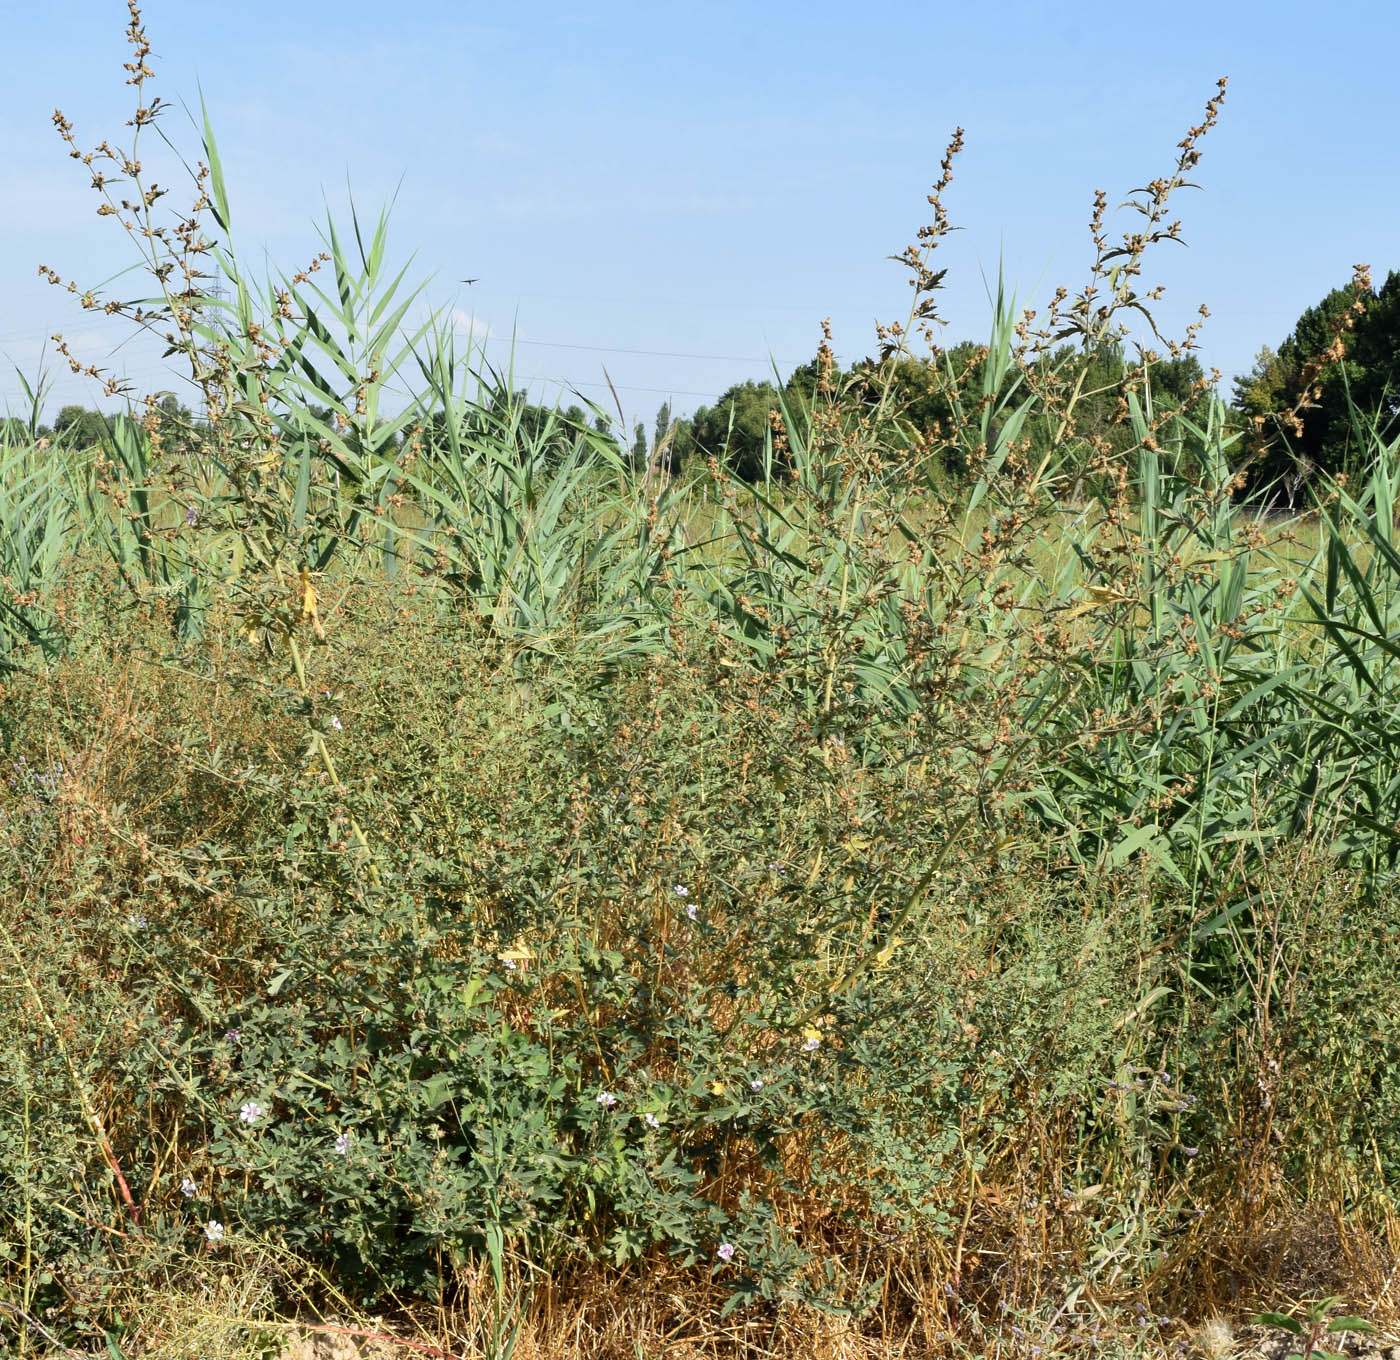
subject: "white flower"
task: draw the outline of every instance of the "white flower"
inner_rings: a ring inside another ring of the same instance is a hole
[[[219,1221],[210,1219],[204,1227],[205,1236],[209,1243],[216,1244],[224,1237],[225,1229]]]
[[[749,1082],[750,1090],[756,1093],[762,1090],[764,1085],[763,1080],[756,1078]]]
[[[343,725],[338,716],[333,715],[330,720],[331,727],[338,732],[343,730]]]
[[[196,1196],[197,1192],[197,1188],[192,1179],[187,1176],[181,1182],[180,1189],[183,1195],[187,1198],[192,1198]]]
[[[804,1040],[803,1049],[809,1052],[814,1051],[820,1047],[820,1038],[815,1036],[809,1036]]]
[[[687,897],[689,895],[687,886],[680,884],[676,884],[673,889],[675,894],[683,898]]]
[[[264,1110],[257,1102],[249,1101],[242,1106],[239,1113],[240,1120],[246,1124],[251,1125],[257,1122],[262,1117]]]
[[[695,903],[688,903],[685,908],[685,913],[688,919],[692,921],[696,920],[697,910]]]
[[[600,1092],[597,1098],[597,1104],[602,1107],[610,1109],[617,1104],[617,1096],[605,1090]]]
[[[348,1131],[343,1131],[336,1137],[334,1145],[335,1151],[339,1156],[344,1156],[348,1155],[350,1140],[350,1135]]]
[[[719,1259],[726,1262],[732,1259],[735,1249],[733,1245],[725,1241],[718,1246],[716,1254]]]
[[[660,1122],[654,1113],[648,1112],[644,1115],[644,1121],[651,1129],[659,1129]]]

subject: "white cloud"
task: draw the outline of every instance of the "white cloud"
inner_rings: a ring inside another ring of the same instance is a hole
[[[494,329],[483,320],[461,308],[454,308],[451,314],[451,329],[455,335],[468,339],[475,343],[482,343],[495,337]]]

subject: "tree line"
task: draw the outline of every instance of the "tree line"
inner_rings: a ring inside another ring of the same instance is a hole
[[[113,415],[76,404],[67,404],[60,408],[51,424],[30,422],[13,415],[0,417],[0,438],[9,443],[60,440],[76,448],[89,448],[101,444],[109,438]],[[156,405],[164,425],[187,435],[196,436],[206,428],[174,395],[166,395]]]
[[[1378,290],[1363,273],[1304,312],[1278,347],[1263,347],[1249,372],[1234,379],[1229,409],[1250,494],[1263,498],[1286,486],[1292,495],[1311,475],[1351,472],[1369,444],[1350,414],[1357,408],[1386,435],[1400,422],[1400,272],[1392,271]],[[486,423],[511,419],[529,447],[557,436],[562,446],[586,427],[634,465],[676,473],[696,460],[717,460],[743,480],[761,479],[775,432],[782,443],[784,414],[804,418],[821,388],[856,414],[875,406],[907,436],[910,447],[928,446],[954,419],[949,382],[974,395],[982,390],[986,352],[974,342],[962,342],[928,359],[884,356],[822,373],[817,358],[797,368],[782,382],[742,380],[687,418],[673,418],[670,402],[662,403],[650,428],[638,420],[630,430],[597,408],[553,408],[529,402],[525,393],[496,392],[477,414]],[[1088,355],[1075,412],[1075,436],[1084,447],[1117,452],[1134,444],[1124,394],[1144,387],[1142,366],[1116,344],[1103,344]],[[1176,409],[1198,418],[1210,392],[1195,354],[1184,352],[1149,364],[1147,374],[1155,410]],[[7,438],[48,437],[84,447],[104,441],[110,417],[77,405],[65,405],[50,426],[31,427],[10,416],[0,426]],[[164,423],[186,437],[198,439],[202,424],[169,394],[158,405]],[[1047,419],[1027,427],[1033,457],[1058,436]],[[939,449],[949,475],[961,474],[956,443],[944,442]],[[1038,363],[1052,371],[1068,357],[1064,348],[1042,356]],[[1010,369],[1007,380],[1034,381],[1037,364],[1026,370]]]

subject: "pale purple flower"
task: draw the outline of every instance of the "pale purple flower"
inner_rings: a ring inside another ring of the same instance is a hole
[[[180,1189],[183,1195],[187,1198],[192,1198],[196,1196],[197,1192],[197,1187],[191,1178],[187,1176],[182,1181],[180,1185]]]
[[[126,919],[126,923],[129,929],[133,931],[139,931],[145,929],[148,923],[148,919],[144,914],[136,913],[131,913]]]
[[[195,506],[191,504],[186,508],[184,516],[184,521],[186,525],[192,527],[197,523],[198,513]]]
[[[596,1099],[597,1104],[604,1108],[610,1109],[617,1105],[617,1097],[612,1093],[605,1090],[599,1093]]]
[[[726,1262],[730,1261],[733,1257],[735,1252],[735,1248],[732,1243],[724,1242],[718,1246],[716,1254],[719,1260]]]
[[[660,1128],[660,1122],[654,1113],[648,1112],[644,1114],[644,1121],[647,1126],[654,1130]]]
[[[687,897],[689,895],[688,888],[684,885],[680,884],[676,884],[673,889],[675,894],[683,898]]]
[[[803,1046],[804,1051],[811,1052],[817,1050],[820,1045],[820,1039],[817,1037],[809,1037],[805,1039]]]
[[[206,1238],[210,1244],[217,1244],[225,1235],[224,1226],[217,1220],[211,1220],[206,1223],[204,1230]]]
[[[697,906],[693,903],[688,903],[685,908],[685,914],[690,921],[695,921],[697,914]]]
[[[333,715],[330,720],[330,724],[335,731],[343,731],[343,725],[338,716]]]
[[[762,1090],[764,1085],[763,1080],[756,1078],[749,1082],[750,1090],[756,1093]]]
[[[349,1132],[341,1132],[335,1140],[334,1147],[336,1153],[341,1156],[348,1155],[350,1143],[350,1136]]]
[[[256,1102],[248,1101],[240,1108],[239,1117],[242,1122],[249,1125],[256,1123],[262,1116],[264,1112],[263,1108]]]

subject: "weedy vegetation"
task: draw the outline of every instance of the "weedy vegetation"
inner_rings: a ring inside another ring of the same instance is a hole
[[[932,430],[903,421],[892,386],[846,383],[825,338],[811,391],[775,417],[756,482],[712,459],[672,477],[631,466],[594,427],[528,419],[508,380],[434,324],[405,332],[416,290],[387,267],[387,223],[350,214],[305,269],[257,281],[235,249],[231,203],[207,116],[188,211],[167,222],[143,155],[164,129],[139,12],[131,6],[131,140],[89,149],[60,113],[57,129],[139,256],[152,295],[129,303],[72,284],[80,304],[153,332],[187,362],[208,419],[184,429],[137,396],[96,446],[38,438],[44,381],[0,445],[0,1335],[12,1355],[288,1355],[316,1340],[429,1355],[1062,1355],[1186,1348],[1198,1321],[1323,1295],[1380,1318],[1394,1310],[1400,1169],[1400,1017],[1393,1002],[1400,910],[1400,562],[1397,441],[1358,411],[1370,457],[1352,482],[1316,484],[1306,526],[1266,523],[1244,506],[1240,435],[1203,382],[1189,409],[1157,400],[1146,348],[1108,399],[1129,451],[1084,428],[1093,350],[1155,299],[1140,281],[1220,110],[1224,81],[1166,174],[1132,196],[1138,229],[1111,241],[1098,196],[1089,282],[1038,316],[999,292],[986,345],[969,365],[937,348],[935,259],[960,132],[949,147],[920,238],[905,252],[913,306],[878,336],[882,364],[929,363],[952,415]]]

